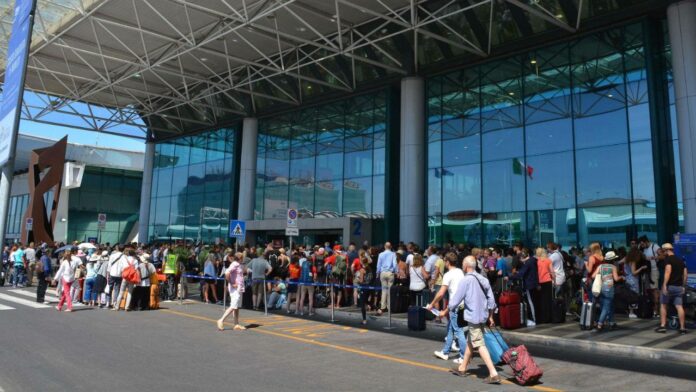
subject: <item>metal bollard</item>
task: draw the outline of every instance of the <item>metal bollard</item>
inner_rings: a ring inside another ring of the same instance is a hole
[[[223,308],[226,308],[227,293],[228,291],[227,283],[225,280],[223,283]]]
[[[389,330],[394,329],[394,327],[392,327],[392,317],[391,294],[391,290],[392,284],[389,284],[388,287],[387,299],[388,317],[388,326],[383,328]]]
[[[267,295],[266,288],[266,284],[265,280],[262,281],[263,285],[264,301],[264,310],[265,316],[268,316]]]
[[[178,290],[179,304],[182,305],[183,305],[184,288],[185,282],[186,279],[185,274],[182,274],[180,278],[180,280]]]
[[[332,282],[330,287],[331,293],[330,291],[331,309],[331,320],[329,320],[333,323],[335,322],[334,313],[335,308],[334,303],[335,305],[334,283]]]

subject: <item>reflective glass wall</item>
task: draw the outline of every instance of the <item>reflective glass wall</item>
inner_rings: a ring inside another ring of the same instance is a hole
[[[81,187],[69,190],[68,219],[68,231],[67,236],[68,240],[86,241],[90,238],[94,238],[103,243],[125,243],[139,218],[139,214],[142,180],[142,172],[106,168],[88,167],[84,171]],[[100,213],[106,214],[107,218],[104,229],[99,230],[97,219]]]
[[[225,241],[228,236],[230,213],[236,199],[232,192],[233,175],[235,156],[235,129],[225,128],[156,144],[150,212],[149,235],[150,240],[173,240],[182,239],[212,243],[217,240]]]
[[[642,23],[594,34],[577,40],[428,79],[428,242],[462,241],[474,244],[510,244],[515,241],[538,244],[552,240],[567,246],[595,242],[623,244],[631,237],[644,234],[656,238],[656,211],[650,115]]]
[[[288,208],[297,208],[301,218],[359,217],[374,218],[383,218],[384,212],[386,109],[386,92],[382,91],[343,100],[333,103],[301,110],[259,121],[255,216],[256,220],[284,218]]]

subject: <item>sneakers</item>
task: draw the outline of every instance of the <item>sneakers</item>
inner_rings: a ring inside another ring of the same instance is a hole
[[[635,313],[631,312],[628,317],[631,319],[633,319],[637,318],[637,315]]]
[[[456,341],[453,341],[451,348],[451,350],[456,352],[459,351],[460,351],[460,349],[457,344]]]
[[[463,358],[460,357],[455,359],[454,358],[453,363],[454,363],[458,365],[459,365],[463,362]]]
[[[449,354],[445,354],[444,352],[440,351],[436,351],[432,354],[436,357],[443,360],[449,360]]]
[[[535,322],[531,320],[527,320],[526,325],[528,327],[535,327],[536,325],[536,323]]]

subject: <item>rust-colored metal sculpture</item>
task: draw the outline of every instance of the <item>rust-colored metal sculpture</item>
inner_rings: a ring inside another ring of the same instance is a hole
[[[52,243],[54,239],[53,230],[56,218],[64,168],[67,145],[67,135],[65,137],[50,147],[33,150],[31,154],[28,176],[30,199],[22,224],[21,238],[24,244],[33,241],[39,243],[43,242]],[[44,194],[53,189],[53,197],[49,216],[44,199]],[[26,231],[26,224],[27,218],[33,218],[32,230]]]

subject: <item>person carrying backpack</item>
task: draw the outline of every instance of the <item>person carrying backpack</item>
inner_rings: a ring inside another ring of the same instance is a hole
[[[332,282],[336,285],[334,289],[337,294],[335,297],[336,299],[335,308],[340,308],[341,300],[342,300],[343,288],[340,286],[343,286],[346,280],[347,272],[347,259],[345,254],[341,248],[337,247],[335,250],[335,258],[334,262],[335,264],[332,268]]]
[[[313,284],[317,281],[317,270],[313,263],[304,257],[300,259],[300,266],[301,270],[299,282],[300,284],[299,298],[297,302],[295,314],[304,315],[304,302],[305,298],[308,298],[309,305],[308,312],[311,317],[313,315],[314,293],[315,288]]]

